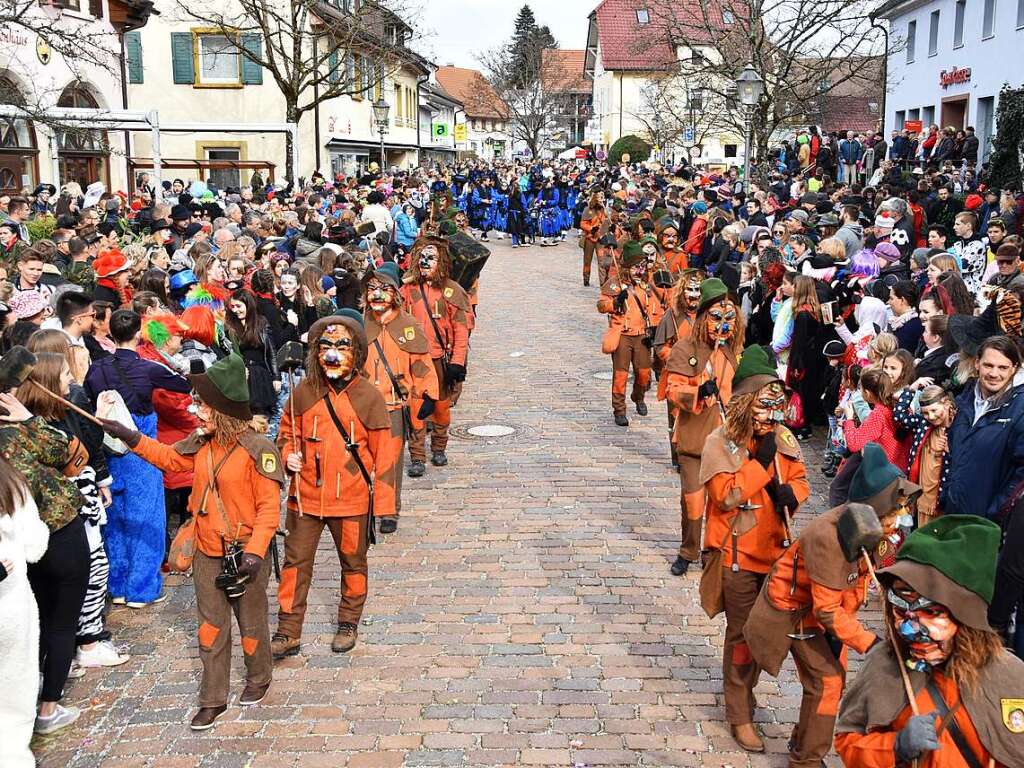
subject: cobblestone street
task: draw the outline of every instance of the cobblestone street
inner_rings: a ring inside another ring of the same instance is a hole
[[[725,617],[709,621],[697,603],[698,571],[680,580],[668,574],[679,536],[679,484],[669,465],[665,408],[649,393],[650,416],[631,415],[628,430],[611,423],[609,359],[599,352],[604,320],[594,311],[598,288],[580,286],[579,250],[573,238],[556,248],[511,249],[508,240],[495,241],[480,289],[480,319],[472,340],[469,381],[454,415],[449,467],[406,482],[400,528],[370,552],[370,592],[356,650],[345,656],[330,653],[340,573],[329,536],[322,540],[301,654],[277,664],[274,683],[264,704],[244,709],[232,705],[213,730],[197,735],[187,728],[197,695],[196,620],[192,584],[178,576],[168,580],[168,601],[146,610],[115,609],[109,618],[115,641],[134,656],[126,665],[69,682],[66,701],[88,709],[74,727],[35,746],[46,768],[141,766],[289,767],[565,765],[586,766],[786,766],[786,741],[797,716],[800,689],[789,661],[780,681],[764,676],[757,692],[769,753],[752,757],[735,747],[723,719],[719,652]],[[811,446],[806,460],[815,491],[809,509],[823,509],[819,451]],[[507,425],[516,431],[508,437],[474,437],[467,428],[483,424]],[[242,663],[236,640],[233,692],[242,691]],[[272,600],[271,632],[276,624],[276,600]]]

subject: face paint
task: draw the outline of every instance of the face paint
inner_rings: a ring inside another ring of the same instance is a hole
[[[725,300],[710,309],[707,314],[707,330],[709,338],[717,345],[721,346],[726,344],[735,333],[737,314],[735,307],[730,301]]]
[[[689,312],[694,313],[698,310],[700,303],[700,289],[701,281],[696,278],[689,278],[683,286],[684,300],[686,308]]]
[[[355,349],[351,333],[344,325],[338,324],[328,326],[317,342],[318,350],[318,360],[326,376],[330,379],[338,379],[348,377],[353,371],[355,360]]]
[[[960,627],[946,607],[921,596],[906,586],[900,587],[901,582],[887,592],[887,598],[897,632],[901,638],[908,646],[911,658],[906,661],[907,666],[916,671],[926,672],[929,667],[941,665],[949,658],[953,648],[953,639]]]
[[[390,285],[375,279],[368,281],[366,298],[367,304],[375,314],[380,315],[385,313],[397,304],[397,295],[392,285]]]
[[[786,399],[784,388],[781,382],[775,381],[764,386],[757,394],[752,406],[752,417],[754,436],[761,437],[775,430],[775,425],[783,422]]]
[[[438,251],[435,245],[426,245],[420,252],[418,264],[420,272],[426,277],[431,277],[436,270],[438,259]]]

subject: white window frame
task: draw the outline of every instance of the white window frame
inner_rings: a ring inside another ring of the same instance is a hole
[[[997,0],[983,0],[982,7],[982,40],[994,38],[996,31]]]
[[[1017,0],[1016,19],[1016,29],[1024,29],[1024,0]]]
[[[917,20],[908,21],[906,39],[906,64],[914,63],[916,51],[916,42]]]
[[[928,46],[929,44],[928,55],[930,57],[937,56],[938,50],[938,43],[941,14],[941,10],[935,10],[930,15],[929,37]]]
[[[964,34],[966,10],[966,0],[957,0],[955,4],[954,19],[953,49],[963,47],[964,43]]]
[[[241,63],[241,55],[236,46],[231,52],[217,53],[212,52],[208,55],[218,56],[223,55],[231,56],[235,59],[236,69],[235,77],[209,77],[204,74],[203,60],[205,55],[204,50],[204,39],[217,38],[230,41],[229,36],[217,31],[198,31],[194,33],[195,39],[195,73],[197,85],[214,86],[242,86]],[[229,43],[233,46],[237,44]]]
[[[637,8],[635,12],[636,14],[637,23],[641,25],[647,25],[650,21],[650,13],[649,9],[643,8]]]

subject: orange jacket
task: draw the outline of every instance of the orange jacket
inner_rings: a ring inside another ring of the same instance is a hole
[[[629,285],[619,283],[617,278],[610,278],[603,287],[597,303],[598,312],[609,315],[609,323],[611,327],[619,326],[623,336],[642,336],[648,327],[655,328],[657,324],[652,316],[657,301],[652,295],[652,288]],[[615,311],[615,299],[623,287],[628,293],[623,314]],[[644,316],[645,312],[647,316],[646,322]]]
[[[606,219],[605,215],[603,211],[598,211],[587,218],[581,219],[581,229],[586,240],[590,242],[595,243],[599,240],[602,234],[602,229]]]
[[[409,404],[409,400],[422,400],[425,394],[435,400],[439,399],[439,383],[429,350],[427,338],[421,326],[412,316],[405,312],[401,312],[382,330],[367,313],[366,327],[368,339],[368,354],[363,370],[366,376],[383,398],[390,413]],[[381,350],[402,391],[396,391],[381,357]]]
[[[699,398],[697,394],[700,386],[709,380],[710,375],[705,366],[696,376],[688,376],[683,374],[670,372],[667,375],[666,391],[667,399],[685,412],[699,415],[707,408],[718,409],[717,397]],[[723,404],[728,405],[731,398],[732,380],[735,370],[723,349],[715,347],[710,356],[712,372],[719,388],[719,392]]]
[[[218,557],[223,554],[222,538],[245,541],[245,551],[262,557],[266,555],[269,544],[278,527],[283,473],[280,455],[269,441],[252,433],[242,438],[256,446],[256,450],[242,445],[229,449],[195,434],[171,447],[144,435],[133,450],[140,457],[164,471],[193,473],[193,482],[188,507],[195,520],[197,549],[207,556]],[[231,530],[225,531],[225,525],[209,486],[209,455],[211,451],[214,468],[230,452],[227,459],[217,472],[216,484]],[[258,450],[259,457],[252,455]]]
[[[298,500],[301,496],[302,513],[319,517],[354,517],[367,514],[369,495],[368,486],[330,415],[323,398],[315,395],[306,380],[294,392],[296,418],[293,423],[290,403],[284,407],[277,444],[285,457],[292,453],[303,453],[302,471],[292,476],[288,504],[290,509],[299,510]],[[374,514],[379,517],[395,514],[397,449],[391,438],[390,419],[383,398],[369,381],[357,375],[343,391],[327,393],[339,420],[357,446],[358,453],[366,469],[375,479]]]
[[[414,316],[423,328],[429,345],[430,355],[433,359],[440,359],[446,350],[450,357],[450,362],[465,366],[468,353],[471,308],[469,298],[461,286],[449,279],[442,287],[436,287],[427,283],[403,285],[401,291],[407,311]],[[439,341],[431,322],[431,315],[442,337]],[[424,302],[420,284],[426,292],[426,303],[430,308],[429,314]]]
[[[707,523],[705,539],[707,548],[723,550],[723,567],[731,567],[735,561],[741,570],[766,574],[783,551],[782,543],[786,536],[782,514],[776,510],[766,488],[775,474],[775,462],[766,470],[755,458],[745,458],[737,472],[718,472],[705,481],[707,496]],[[776,456],[781,476],[779,482],[789,484],[799,502],[803,503],[810,495],[804,464],[779,450]],[[734,519],[742,512],[737,507],[745,501],[759,506],[749,512],[757,522],[732,535]],[[747,448],[748,454],[755,449],[752,442]],[[779,442],[788,438],[778,435]],[[705,470],[702,458],[702,477]],[[790,439],[795,440],[787,430]]]
[[[896,766],[894,748],[897,735],[913,714],[909,704],[901,712],[891,725],[890,729],[872,731],[868,733],[844,732],[835,736],[835,747],[844,765],[859,768],[892,768]],[[917,764],[919,768],[969,768],[948,731],[945,727],[939,734],[940,749],[923,753]],[[968,746],[984,768],[989,768],[990,755],[981,742],[966,707],[960,705],[954,716]],[[951,711],[955,708],[960,698],[956,683],[937,670],[932,672],[936,684]],[[935,706],[926,688],[922,687],[915,697],[919,712],[923,715],[935,711]],[[993,764],[997,768],[1009,768],[996,760]]]
[[[857,612],[866,599],[868,579],[864,566],[856,581],[844,590],[837,590],[813,581],[808,574],[800,541],[798,540],[782,553],[771,572],[768,582],[767,593],[772,605],[783,610],[811,609],[803,619],[803,628],[811,630],[820,628],[830,633],[844,644],[861,653],[865,653],[876,639],[876,635],[861,624],[857,617]]]
[[[665,251],[663,255],[666,263],[670,271],[674,273],[680,272],[688,268],[688,264],[689,260],[687,252],[683,249],[672,251]]]

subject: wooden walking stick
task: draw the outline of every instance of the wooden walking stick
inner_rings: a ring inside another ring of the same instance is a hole
[[[782,506],[785,532],[786,537],[782,543],[784,548],[788,548],[791,544],[792,540],[792,525],[790,513],[787,506]],[[776,480],[781,484],[782,479],[780,462],[777,450],[774,459],[774,463]]]

